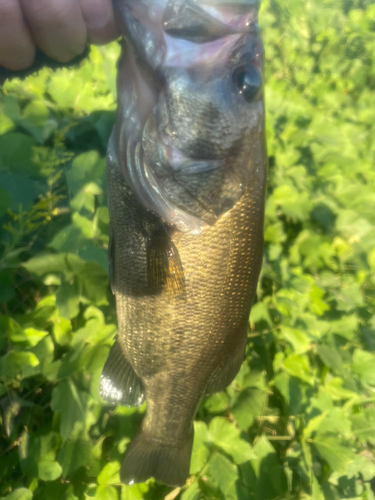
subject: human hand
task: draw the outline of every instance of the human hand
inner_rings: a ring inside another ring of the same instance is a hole
[[[62,63],[68,62],[83,51],[87,43],[103,44],[115,39],[119,34],[114,18],[111,0],[0,0],[0,65],[11,70],[20,70],[25,69],[33,63],[36,46],[48,56]]]

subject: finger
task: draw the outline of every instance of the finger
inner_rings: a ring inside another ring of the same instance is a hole
[[[34,39],[39,48],[50,57],[55,59],[60,62],[67,62],[79,54],[84,50],[87,39],[87,33],[86,28],[79,5],[77,0],[21,0],[21,4],[23,12]]]
[[[112,0],[79,0],[83,17],[86,23],[88,34],[88,39],[90,43],[103,44],[113,40],[119,36],[119,31],[115,22],[114,13],[113,11]]]
[[[35,47],[23,17],[20,5],[17,0],[0,0],[0,65],[12,70],[19,70],[24,69],[31,65],[35,56]]]

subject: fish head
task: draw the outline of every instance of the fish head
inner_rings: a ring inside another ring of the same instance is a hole
[[[141,203],[160,215],[166,222],[183,230],[200,230],[207,224],[212,224],[239,200],[247,186],[253,169],[264,167],[263,50],[257,20],[259,2],[255,0],[203,0],[198,3],[194,0],[119,0],[124,29],[131,48],[126,58],[127,79],[131,70],[135,73],[134,84],[119,86],[119,93],[125,94],[126,106],[133,109],[133,124],[124,128],[117,140],[123,145],[121,157],[126,159],[123,170],[125,177]],[[147,88],[142,100],[141,90]]]
[[[162,90],[155,110],[159,142],[175,152],[170,161],[171,168],[175,170],[189,166],[189,162],[200,162],[202,170],[209,167],[209,162],[214,160],[216,165],[223,165],[231,163],[240,155],[246,145],[257,140],[256,134],[263,120],[262,69],[262,58],[258,44],[255,48],[246,35],[229,35],[225,38],[200,46],[202,59],[197,58],[191,61],[192,66],[170,67],[165,70],[165,85]],[[179,56],[186,65],[189,57],[184,58],[183,53],[184,43],[190,42],[181,42]]]

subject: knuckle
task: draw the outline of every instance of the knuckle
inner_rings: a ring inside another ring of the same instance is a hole
[[[37,20],[38,23],[48,23],[52,29],[58,29],[65,26],[69,20],[70,8],[71,3],[64,0],[41,0],[37,1],[23,0],[25,8],[27,11],[27,17],[33,20]]]
[[[0,25],[6,26],[13,23],[17,22],[19,17],[19,7],[17,3],[13,0],[0,0]]]

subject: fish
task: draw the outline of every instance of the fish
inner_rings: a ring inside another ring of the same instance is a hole
[[[254,299],[263,258],[263,233],[267,162],[263,78],[264,55],[258,22],[259,0],[114,0],[115,11],[123,36],[117,79],[117,114],[107,153],[107,184],[110,221],[109,259],[110,280],[116,303],[118,330],[101,375],[101,396],[114,405],[138,406],[146,400],[146,412],[137,434],[126,451],[120,472],[121,481],[126,484],[143,482],[150,478],[169,486],[183,486],[188,477],[194,434],[193,420],[203,396],[224,390],[234,379],[245,357],[249,313]]]

